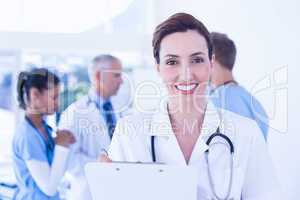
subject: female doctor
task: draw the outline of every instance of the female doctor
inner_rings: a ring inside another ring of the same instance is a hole
[[[21,108],[25,109],[25,116],[18,125],[15,132],[13,140],[13,159],[14,169],[19,189],[15,199],[18,200],[56,200],[60,199],[57,192],[57,186],[64,174],[69,150],[69,146],[76,141],[70,132],[61,130],[56,132],[56,138],[52,139],[52,128],[44,121],[44,117],[53,113],[58,109],[59,86],[59,78],[54,74],[43,68],[40,68],[20,73],[18,79],[18,100]]]
[[[254,121],[224,110],[217,110],[209,100],[207,96],[213,58],[210,34],[204,25],[192,16],[184,13],[177,13],[156,27],[153,38],[153,51],[158,73],[167,88],[168,98],[153,115],[139,113],[120,120],[115,130],[114,136],[107,156],[103,156],[99,159],[104,162],[117,161],[144,162],[156,162],[168,164],[193,166],[197,167],[199,175],[198,184],[198,199],[222,199],[265,200],[278,198],[278,187],[270,157],[265,143],[261,133]],[[220,133],[221,136],[211,137],[211,141],[207,141],[214,133]]]

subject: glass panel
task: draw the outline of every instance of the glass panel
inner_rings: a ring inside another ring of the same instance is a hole
[[[0,171],[0,182],[6,182],[10,183],[14,182],[13,171],[11,165],[11,153],[12,155],[11,146],[11,142],[15,127],[15,111],[14,113],[15,102],[13,93],[14,85],[13,79],[15,70],[16,56],[14,52],[1,50],[0,53],[0,113]]]

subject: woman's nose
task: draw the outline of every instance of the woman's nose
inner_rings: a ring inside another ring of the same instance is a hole
[[[180,72],[179,77],[180,75],[181,80],[189,80],[191,79],[193,75],[192,76],[192,72],[190,68],[189,63],[185,62],[180,66]]]

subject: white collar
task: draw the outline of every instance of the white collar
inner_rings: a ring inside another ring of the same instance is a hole
[[[109,97],[108,99],[105,99],[100,95],[95,92],[93,88],[92,87],[89,91],[88,95],[91,101],[92,101],[97,104],[97,105],[101,110],[102,108],[104,103],[110,101]]]

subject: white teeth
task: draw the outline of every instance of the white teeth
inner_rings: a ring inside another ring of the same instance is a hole
[[[194,89],[197,85],[198,84],[192,84],[188,85],[176,85],[176,88],[183,91],[189,91]]]

